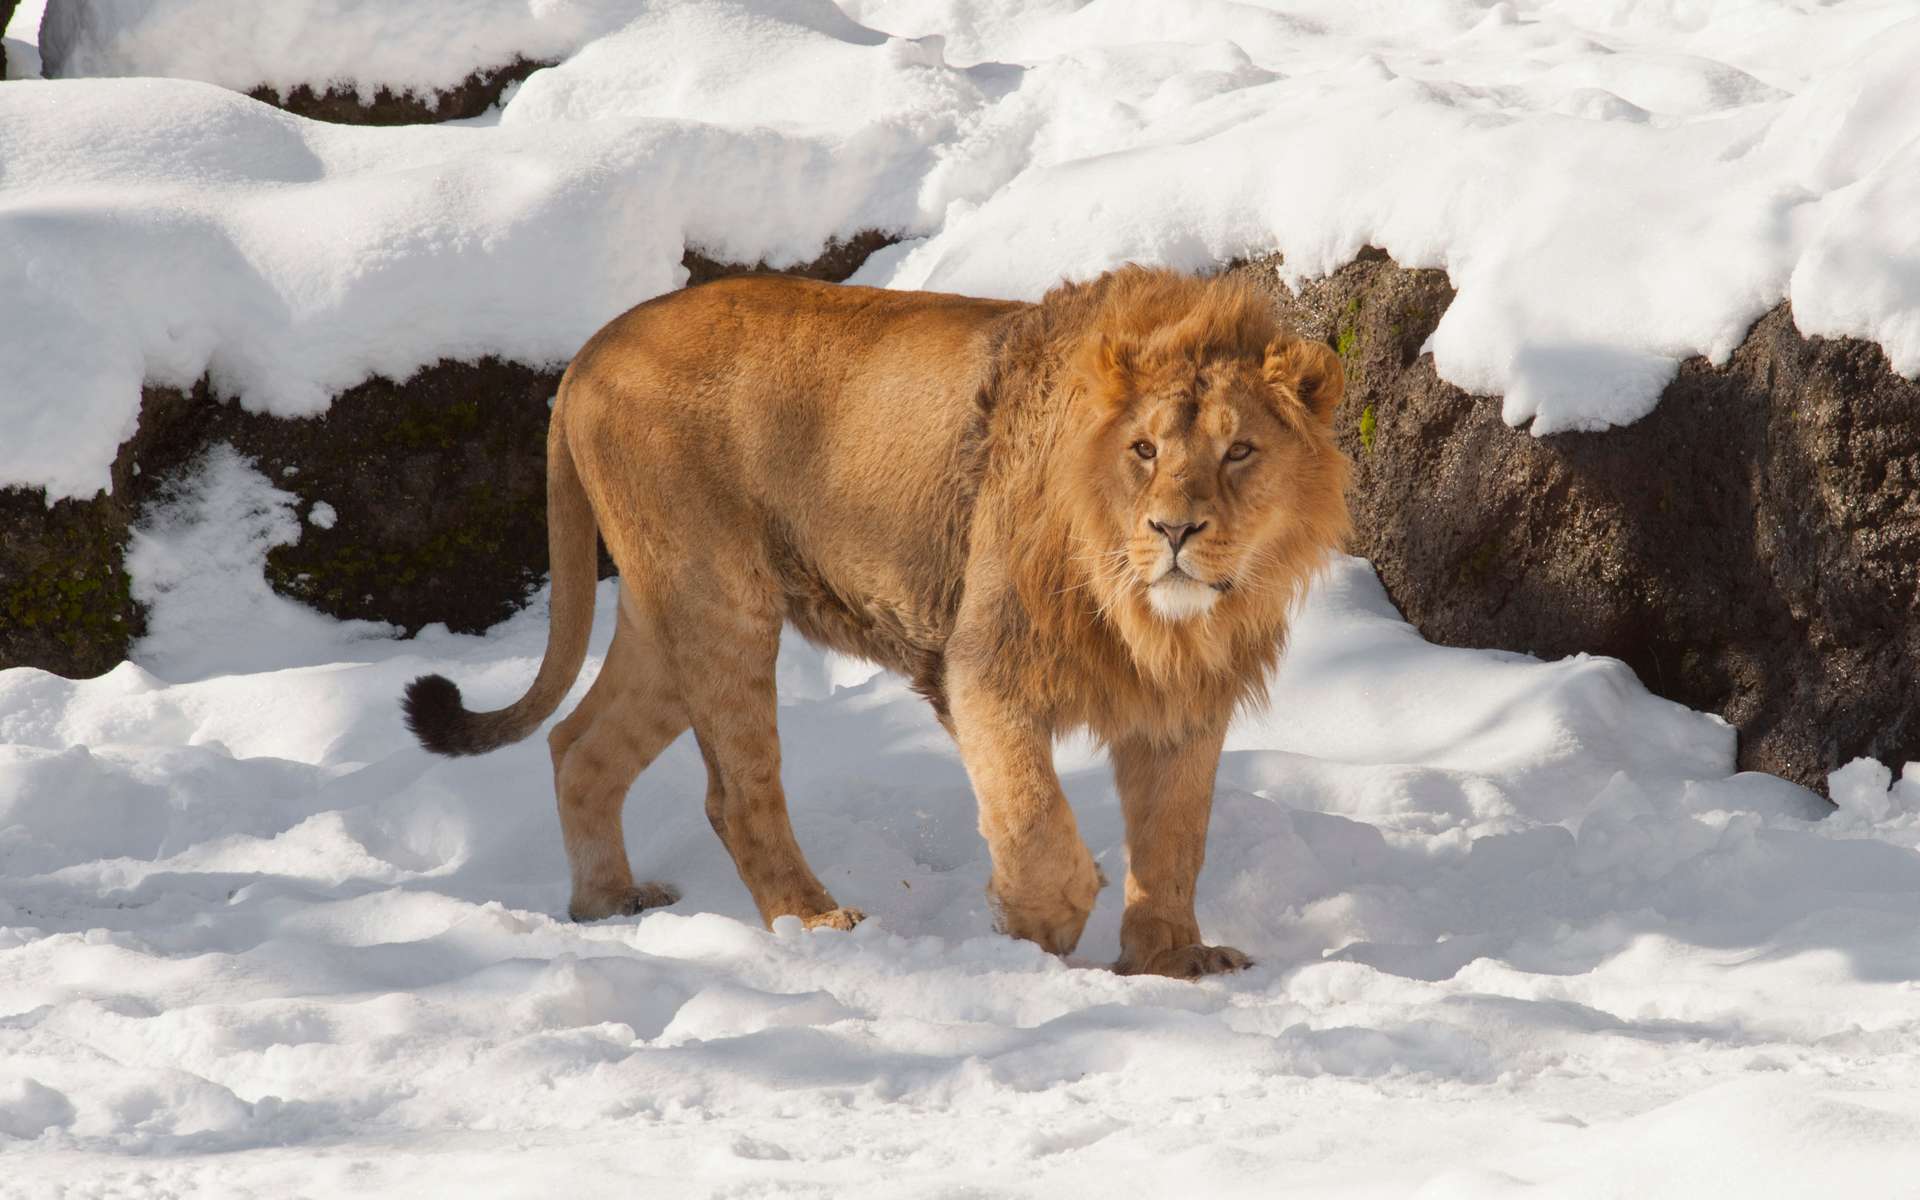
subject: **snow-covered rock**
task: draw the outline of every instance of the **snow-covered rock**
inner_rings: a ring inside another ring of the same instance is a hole
[[[1275,291],[1289,320],[1341,350],[1349,394],[1336,418],[1341,443],[1355,463],[1353,551],[1372,561],[1397,606],[1429,638],[1447,644],[1496,647],[1554,657],[1585,651],[1623,658],[1655,693],[1725,717],[1741,731],[1739,765],[1823,789],[1829,772],[1857,756],[1920,758],[1920,573],[1920,384],[1900,379],[1871,342],[1802,337],[1786,304],[1761,319],[1722,369],[1695,359],[1665,388],[1659,408],[1636,424],[1600,433],[1533,438],[1502,423],[1498,398],[1470,396],[1440,380],[1420,349],[1455,300],[1442,272],[1405,270],[1377,254],[1291,292],[1274,283],[1270,263],[1243,268]]]
[[[1886,231],[1916,177],[1920,108],[1906,102],[1920,23],[1902,4],[1691,6],[1433,3],[1393,9],[1326,0],[1260,6],[1120,0],[1010,8],[977,0],[900,0],[835,7],[824,0],[453,5],[100,1],[101,43],[154,54],[99,65],[254,83],[307,81],[356,63],[367,81],[438,88],[506,50],[565,61],[526,80],[491,124],[390,130],[317,127],[187,80],[75,79],[9,88],[0,97],[0,353],[0,421],[25,435],[0,447],[0,481],[77,497],[105,484],[114,446],[129,433],[141,380],[182,387],[203,376],[254,409],[309,414],[359,379],[491,351],[534,363],[564,359],[592,329],[629,304],[676,285],[687,244],[729,261],[810,259],[830,236],[882,228],[918,239],[868,266],[861,281],[1025,297],[1128,259],[1197,267],[1279,251],[1293,280],[1327,273],[1374,244],[1405,265],[1446,268],[1459,294],[1431,340],[1442,379],[1504,400],[1506,420],[1543,432],[1604,427],[1644,416],[1683,357],[1725,362],[1755,319],[1790,294],[1804,332],[1873,337],[1902,374],[1920,372],[1914,249]],[[446,33],[472,21],[503,40],[469,56],[442,53]],[[332,23],[326,38],[286,36],[277,25],[321,13]]]
[[[639,0],[411,0],[400,4],[350,0],[280,0],[266,5],[233,0],[48,0],[38,40],[47,78],[156,77],[199,80],[246,93],[261,84],[285,94],[300,87],[345,84],[370,100],[377,89],[426,94],[451,90],[473,72],[519,60],[560,60],[621,25],[646,6]]]

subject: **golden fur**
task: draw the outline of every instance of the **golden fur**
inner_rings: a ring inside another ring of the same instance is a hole
[[[1202,943],[1192,910],[1220,746],[1234,708],[1257,696],[1283,645],[1291,605],[1347,529],[1346,464],[1329,431],[1343,382],[1336,355],[1279,327],[1267,305],[1242,283],[1130,267],[1052,290],[1038,305],[846,287],[764,275],[720,281],[647,302],[612,322],[585,345],[563,379],[548,439],[553,595],[549,648],[530,692],[507,710],[468,714],[451,682],[428,676],[408,688],[408,721],[431,750],[474,754],[527,735],[557,707],[583,661],[592,617],[596,530],[623,578],[614,645],[586,700],[549,735],[577,918],[590,919],[672,901],[670,889],[631,880],[620,817],[632,779],[689,726],[710,769],[706,811],[763,915],[847,928],[861,915],[835,905],[796,847],[779,780],[773,665],[783,622],[821,644],[871,659],[909,677],[956,739],[976,791],[1002,928],[1062,954],[1073,949],[1102,882],[1051,767],[1053,737],[1084,726],[1110,748],[1127,823],[1128,871],[1118,970],[1189,976],[1245,965],[1243,954]]]

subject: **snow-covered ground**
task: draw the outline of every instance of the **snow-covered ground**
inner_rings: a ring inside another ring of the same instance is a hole
[[[1842,810],[1768,775],[1731,775],[1733,734],[1722,722],[1649,696],[1619,662],[1435,648],[1397,618],[1364,561],[1343,558],[1312,596],[1266,710],[1239,722],[1224,759],[1199,909],[1204,933],[1255,955],[1253,970],[1200,983],[1114,977],[1120,898],[1108,889],[1072,962],[991,934],[983,900],[987,864],[964,771],[926,706],[899,680],[793,643],[780,664],[785,773],[801,843],[838,898],[873,915],[851,934],[764,930],[704,818],[701,757],[683,738],[634,787],[626,829],[637,874],[682,888],[675,908],[585,927],[566,923],[564,866],[541,739],[479,759],[436,760],[409,742],[394,701],[407,678],[444,670],[483,705],[522,691],[545,644],[542,604],[480,638],[432,632],[407,642],[327,621],[272,595],[259,578],[266,548],[298,531],[292,499],[228,453],[130,555],[154,628],[134,662],[85,683],[23,669],[0,673],[0,1194],[331,1195],[758,1195],[1895,1196],[1920,1175],[1920,785],[1864,763],[1841,776]],[[1064,745],[1059,764],[1092,850],[1118,879],[1123,827],[1104,763],[1088,745]],[[604,584],[596,654],[612,634]]]
[[[522,691],[545,639],[541,604],[480,638],[335,623],[267,591],[264,552],[315,520],[233,454],[214,454],[198,486],[149,522],[128,559],[152,624],[133,661],[91,682],[0,671],[0,1195],[1229,1196],[1899,1196],[1920,1189],[1920,775],[1862,761],[1833,779],[1838,808],[1774,777],[1735,774],[1728,727],[1648,695],[1619,663],[1431,647],[1396,617],[1364,562],[1342,558],[1312,595],[1268,705],[1238,723],[1222,766],[1200,921],[1258,965],[1198,984],[1114,977],[1120,897],[1108,889],[1072,962],[990,934],[972,796],[946,736],[899,680],[794,643],[780,663],[786,777],[801,843],[838,898],[872,915],[851,934],[763,930],[704,818],[699,754],[678,743],[634,787],[627,825],[636,874],[680,886],[675,908],[585,927],[564,922],[565,872],[541,739],[475,760],[432,759],[401,730],[395,697],[413,675],[447,672],[481,705]],[[461,46],[567,57],[478,122],[392,130],[321,127],[190,80],[82,79],[0,87],[0,481],[90,493],[129,428],[140,380],[213,379],[254,408],[301,414],[373,369],[399,375],[440,355],[560,359],[614,310],[677,284],[683,241],[738,259],[810,257],[828,235],[879,225],[914,235],[867,265],[865,281],[1018,295],[1129,258],[1197,266],[1277,248],[1301,274],[1333,268],[1366,242],[1451,272],[1461,294],[1433,343],[1442,370],[1548,428],[1631,418],[1683,353],[1728,351],[1750,318],[1791,292],[1803,328],[1878,337],[1903,370],[1919,369],[1920,25],[1909,3],[1664,0],[1508,3],[917,0],[346,4],[120,0],[107,8],[160,23],[93,67],[288,82],[324,69],[370,84],[435,86],[479,61],[425,60],[423,31],[468,18],[507,40]],[[1121,819],[1099,752],[1071,742],[1059,762],[1091,847],[1118,878]],[[385,25],[321,41],[288,33],[315,16]],[[30,3],[8,32],[17,67],[39,15]]]

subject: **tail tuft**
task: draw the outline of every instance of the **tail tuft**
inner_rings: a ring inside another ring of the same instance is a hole
[[[595,598],[597,521],[568,445],[566,421],[572,368],[563,379],[548,428],[547,517],[552,586],[547,647],[532,685],[519,700],[501,709],[477,713],[465,709],[458,686],[444,676],[432,675],[415,678],[406,688],[401,704],[407,726],[429,752],[450,756],[481,754],[527,737],[557,708],[578,675],[588,647]]]
[[[406,725],[428,751],[441,755],[454,756],[481,754],[501,744],[475,715],[464,708],[459,686],[440,674],[417,677],[406,687],[402,704]]]

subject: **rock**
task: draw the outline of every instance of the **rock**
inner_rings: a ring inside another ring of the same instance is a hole
[[[115,493],[86,501],[62,500],[48,507],[40,490],[12,489],[0,491],[0,666],[45,665],[77,678],[107,671],[124,659],[127,645],[144,631],[144,617],[129,593],[130,581],[122,565],[135,508],[127,491],[116,487]]]
[[[861,231],[844,240],[837,237],[829,238],[821,254],[813,260],[784,268],[770,268],[764,260],[753,264],[743,264],[713,259],[700,250],[690,246],[683,253],[682,265],[689,273],[687,287],[727,276],[761,272],[773,272],[832,282],[842,282],[854,274],[874,252],[899,242],[899,234],[870,229]]]
[[[1820,789],[1830,771],[1862,754],[1895,763],[1920,758],[1920,704],[1913,682],[1920,667],[1920,385],[1897,376],[1874,344],[1799,335],[1784,303],[1759,320],[1725,368],[1687,360],[1651,415],[1618,430],[1536,437],[1502,423],[1499,399],[1471,396],[1439,380],[1422,346],[1453,297],[1443,272],[1403,269],[1375,250],[1332,276],[1290,293],[1267,261],[1237,267],[1262,282],[1300,329],[1335,346],[1350,372],[1339,435],[1356,462],[1354,551],[1371,559],[1395,604],[1428,639],[1452,645],[1501,647],[1551,658],[1585,651],[1624,659],[1654,693],[1723,716],[1740,730],[1739,764]]]
[[[229,441],[279,487],[300,497],[303,516],[325,503],[333,514],[331,523],[306,521],[299,543],[270,551],[266,572],[275,589],[331,615],[391,622],[412,633],[427,623],[443,622],[458,632],[479,632],[517,611],[540,584],[546,570],[545,447],[549,407],[562,373],[489,358],[473,364],[442,361],[401,382],[376,377],[338,396],[324,415],[299,421],[262,416],[210,401],[203,391],[187,400],[191,415],[178,418],[186,441],[197,446]]]
[[[396,93],[383,86],[376,90],[370,99],[363,99],[353,86],[331,85],[320,91],[304,83],[284,95],[263,84],[248,91],[250,97],[311,119],[343,124],[390,125],[429,123],[476,117],[498,103],[507,87],[554,63],[517,58],[505,65],[473,72],[452,89],[423,94],[406,91]]]
[[[26,664],[81,678],[118,665],[146,626],[121,560],[144,507],[196,464],[207,446],[229,442],[281,488],[300,497],[302,515],[325,503],[335,512],[331,525],[305,522],[299,543],[275,548],[268,556],[268,576],[276,589],[335,616],[389,621],[413,632],[436,620],[462,632],[479,632],[514,612],[539,585],[546,569],[544,455],[548,406],[561,372],[486,359],[476,364],[441,362],[400,383],[378,377],[347,391],[321,417],[291,420],[253,414],[213,398],[204,383],[189,391],[152,387],[144,389],[138,431],[116,456],[112,493],[47,506],[39,490],[0,489],[0,668]]]
[[[555,62],[516,55],[502,65],[476,68],[452,88],[434,91],[393,90],[383,84],[363,99],[352,77],[299,84],[284,94],[266,83],[246,89],[251,97],[312,119],[344,124],[391,125],[439,122],[477,116],[496,104],[507,88]],[[42,70],[47,78],[79,77],[96,74],[134,76],[172,74],[174,60],[156,53],[143,40],[157,31],[162,44],[181,35],[163,5],[95,0],[48,0],[41,28]],[[290,13],[285,21],[255,21],[243,26],[268,42],[293,35],[305,39],[327,36],[316,14]],[[454,30],[447,43],[456,53],[461,39]],[[498,54],[470,45],[467,55]],[[219,82],[237,82],[222,74]]]
[[[0,34],[4,34],[13,16],[18,0],[0,0]],[[0,81],[4,81],[7,77],[7,64],[4,39],[0,37]]]

